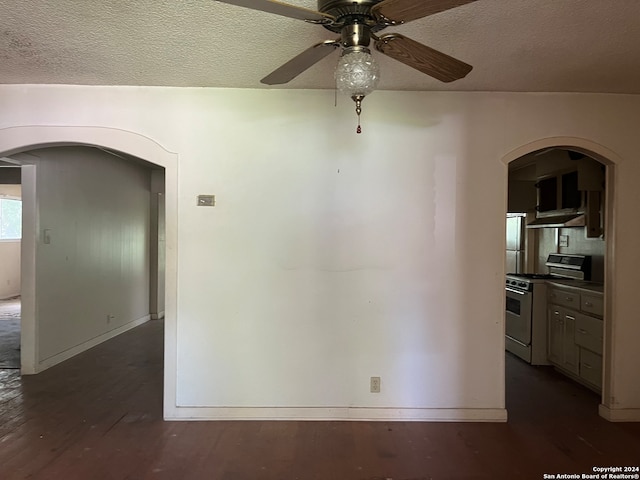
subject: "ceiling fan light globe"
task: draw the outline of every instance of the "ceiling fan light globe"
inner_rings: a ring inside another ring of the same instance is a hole
[[[347,52],[340,57],[335,72],[336,86],[340,92],[351,97],[356,96],[364,96],[370,94],[377,87],[380,77],[379,67],[371,53],[363,51],[354,51],[352,52]]]

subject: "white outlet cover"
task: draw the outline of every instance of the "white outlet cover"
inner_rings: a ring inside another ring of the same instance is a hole
[[[381,385],[381,381],[380,377],[371,377],[370,380],[370,392],[373,393],[380,393]]]
[[[559,246],[562,247],[568,247],[569,245],[569,236],[567,235],[560,235],[559,238]]]

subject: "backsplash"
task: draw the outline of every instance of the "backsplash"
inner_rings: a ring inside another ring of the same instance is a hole
[[[547,268],[545,265],[547,257],[550,253],[583,254],[592,256],[592,281],[604,283],[604,269],[605,241],[600,238],[586,238],[585,227],[579,228],[542,228],[537,230],[538,236],[538,255],[536,272],[541,273],[547,273]],[[568,247],[558,247],[557,242],[558,236],[568,235]]]

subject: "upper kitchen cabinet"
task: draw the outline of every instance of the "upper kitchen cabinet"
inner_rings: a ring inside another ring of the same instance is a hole
[[[584,204],[583,192],[594,191],[600,192],[604,190],[604,166],[597,161],[580,153],[561,149],[552,149],[546,152],[539,152],[536,164],[536,176],[538,184],[538,211],[542,212],[550,210],[580,209]]]
[[[586,237],[599,237],[602,232],[601,206],[604,187],[605,173],[604,166],[595,160],[580,153],[558,149],[553,149],[539,154],[540,158],[536,164],[537,186],[537,204],[536,208],[540,226],[553,225],[558,216],[564,216],[561,222],[568,226],[586,226]],[[571,214],[576,217],[570,219]],[[547,222],[549,218],[551,223]]]
[[[527,160],[529,156],[525,156],[512,162],[509,166],[508,189],[508,213],[525,213],[535,211],[537,203],[536,176],[536,171],[535,164],[531,163]]]
[[[597,161],[580,153],[560,148],[550,148],[526,155],[512,162],[509,167],[508,213],[536,211],[536,220],[527,224],[527,228],[560,227],[586,227],[586,237],[599,237],[602,232],[602,203],[605,180],[605,167]]]
[[[554,212],[571,213],[579,211],[583,204],[583,196],[578,187],[579,180],[577,170],[572,170],[566,172],[558,173],[545,177],[541,177],[536,184],[537,192],[537,204],[536,208],[537,212],[543,214],[549,212]]]
[[[526,213],[535,210],[537,199],[536,181],[513,180],[515,181],[510,180],[508,184],[508,213]]]
[[[596,160],[585,156],[576,161],[577,165],[578,183],[578,189],[581,191],[594,191],[603,192],[605,187],[605,166]]]

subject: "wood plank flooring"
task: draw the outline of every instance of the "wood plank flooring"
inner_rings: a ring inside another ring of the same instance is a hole
[[[510,421],[504,424],[452,423],[336,422],[162,422],[162,321],[152,321],[36,376],[20,378],[16,370],[0,370],[0,479],[163,480],[311,480],[542,479],[544,473],[590,473],[593,466],[640,464],[640,424],[611,424],[597,416],[598,396],[544,367],[533,368],[507,355],[508,406]]]
[[[0,369],[20,368],[20,325],[21,303],[20,297],[14,297],[9,299],[0,300]]]

